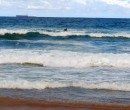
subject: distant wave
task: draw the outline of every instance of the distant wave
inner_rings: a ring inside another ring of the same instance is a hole
[[[41,37],[48,37],[46,36],[50,37],[48,36],[53,37],[62,37],[66,38],[77,37],[99,37],[97,38],[110,37],[115,38],[117,37],[130,38],[130,33],[123,32],[115,33],[95,33],[83,31],[75,30],[70,30],[66,32],[65,32],[62,30],[55,31],[39,30],[41,29],[37,30],[33,29],[32,30],[24,29],[8,30],[10,29],[0,29],[0,39],[16,40],[21,39],[32,39],[36,38],[40,36]]]
[[[41,80],[37,81],[29,81],[21,79],[11,80],[7,79],[9,80],[0,80],[0,88],[11,89],[38,89],[40,90],[48,88],[55,88],[70,87],[75,87],[89,89],[97,89],[101,90],[99,89],[110,90],[126,91],[130,91],[130,84],[126,83],[128,84],[119,83],[121,84],[119,84],[115,82],[111,83],[113,82],[107,82],[95,83],[79,82],[54,82],[56,81],[52,82],[42,81]]]
[[[56,37],[61,36],[65,37],[70,36],[81,36],[88,35],[83,31],[76,31],[78,30],[73,31],[69,31],[65,32],[62,30],[52,31],[54,30],[49,31],[43,30],[38,29],[40,30],[34,30],[36,29],[32,30],[34,29],[30,30],[26,29],[22,29],[16,30],[18,29],[14,30],[2,29],[0,31],[0,35],[4,35],[3,36],[8,34],[9,35],[15,34],[20,35],[25,35],[29,33],[35,33],[43,35],[53,36]]]
[[[116,54],[108,53],[110,54],[104,53],[100,53],[96,54],[90,53],[82,53],[72,52],[60,51],[52,50],[54,51],[32,50],[18,50],[8,49],[6,50],[1,50],[0,59],[0,64],[19,64],[37,66],[57,67],[77,68],[97,67],[123,67],[121,68],[126,67],[130,68],[130,54]]]

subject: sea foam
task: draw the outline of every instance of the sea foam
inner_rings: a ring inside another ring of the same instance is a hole
[[[37,64],[50,67],[61,67],[78,68],[95,67],[100,67],[104,66],[109,67],[130,67],[130,54],[118,54],[108,53],[110,54],[104,53],[96,53],[98,54],[90,53],[81,53],[66,51],[50,50],[52,51],[38,50],[28,50],[12,49],[8,49],[4,50],[4,49],[0,51],[0,64]]]
[[[9,80],[1,80],[0,83],[0,88],[9,89],[38,89],[40,90],[48,88],[56,88],[71,87],[75,87],[89,89],[98,89],[111,90],[126,91],[130,91],[130,84],[126,83],[126,84],[121,83],[121,84],[113,82],[113,83],[111,82],[110,84],[109,82],[95,83],[79,82],[72,82],[71,84],[68,82],[55,82],[55,80],[52,84],[52,82],[38,81],[29,81],[21,79],[11,80],[7,79]]]
[[[31,32],[32,33],[38,33],[44,35],[55,37],[61,36],[62,37],[76,36],[80,36],[95,37],[101,38],[104,37],[121,37],[130,38],[130,33],[126,32],[120,32],[110,33],[94,32],[90,32],[87,30],[77,30],[71,29],[65,32],[62,30],[57,29],[57,31],[55,31],[52,29],[48,31],[49,30],[41,29],[0,29],[0,35],[4,35],[8,33],[9,34],[26,34]]]

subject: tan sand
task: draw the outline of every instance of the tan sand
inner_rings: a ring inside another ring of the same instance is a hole
[[[54,102],[38,101],[31,100],[19,99],[15,99],[4,97],[0,97],[0,110],[130,110],[130,104],[129,106],[117,105],[106,105],[94,103],[70,103],[58,102]]]

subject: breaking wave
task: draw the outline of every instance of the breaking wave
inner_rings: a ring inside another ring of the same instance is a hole
[[[31,65],[35,65],[51,67],[61,67],[78,68],[95,67],[100,67],[104,66],[109,67],[130,67],[130,54],[118,54],[108,53],[110,54],[104,53],[100,53],[96,54],[92,53],[81,53],[66,51],[58,51],[54,50],[52,51],[34,50],[18,50],[9,49],[5,50],[1,50],[0,53],[0,64],[21,64],[25,65],[26,64]]]
[[[99,37],[97,38],[110,37],[115,38],[117,37],[130,38],[130,33],[123,32],[117,33],[94,33],[85,31],[73,30],[69,30],[66,32],[65,32],[62,30],[55,31],[53,30],[50,31],[49,29],[49,31],[45,30],[39,30],[41,29],[37,30],[33,29],[32,30],[24,29],[8,30],[10,29],[0,29],[0,39],[7,39],[11,40],[24,39],[31,39],[41,37],[48,37],[46,36],[50,37],[48,36],[53,37],[62,37],[66,38],[73,37]]]
[[[38,89],[40,90],[48,88],[56,88],[71,87],[75,87],[89,89],[97,89],[101,90],[99,89],[110,90],[126,91],[130,91],[130,84],[119,84],[114,82],[112,83],[113,82],[109,83],[110,82],[106,83],[108,82],[97,83],[93,83],[77,82],[70,82],[72,83],[66,82],[55,82],[51,83],[53,82],[39,81],[30,81],[19,79],[15,80],[1,80],[0,83],[0,88],[9,89]]]

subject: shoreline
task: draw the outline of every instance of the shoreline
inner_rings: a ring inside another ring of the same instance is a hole
[[[121,110],[130,110],[130,105],[117,105],[105,104],[91,103],[69,102],[54,102],[42,101],[38,101],[27,99],[18,99],[6,97],[0,97],[0,110],[17,110],[17,109],[21,110],[25,109],[23,110],[58,110],[56,109],[61,110],[61,109],[66,110],[85,110],[87,109],[91,110],[89,109],[96,110],[118,110],[116,109]]]

